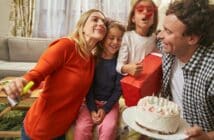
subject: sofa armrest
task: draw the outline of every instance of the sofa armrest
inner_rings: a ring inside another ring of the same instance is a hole
[[[9,61],[9,53],[8,42],[8,38],[4,36],[0,36],[0,60],[4,60]]]

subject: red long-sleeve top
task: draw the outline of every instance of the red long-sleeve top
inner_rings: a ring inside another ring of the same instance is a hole
[[[51,44],[45,52],[40,58],[36,66],[31,71],[27,73],[24,77],[27,81],[31,80],[35,82],[35,86],[38,86],[41,81],[45,80],[45,83],[43,92],[33,104],[26,115],[24,122],[24,127],[27,134],[29,136],[33,139],[48,140],[53,138],[64,134],[69,128],[75,119],[77,115],[82,102],[87,93],[89,89],[93,79],[94,69],[94,60],[92,56],[86,60],[81,57],[77,51],[75,46],[75,42],[67,38],[61,38]]]

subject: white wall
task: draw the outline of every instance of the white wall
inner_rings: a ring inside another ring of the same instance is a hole
[[[8,35],[9,27],[9,17],[10,5],[10,1],[12,0],[0,0],[0,35]]]

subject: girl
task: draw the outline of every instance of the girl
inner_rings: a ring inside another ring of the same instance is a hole
[[[128,74],[130,75],[137,76],[142,70],[142,66],[138,63],[143,60],[145,56],[151,52],[155,47],[155,33],[154,35],[157,25],[157,18],[158,14],[156,9],[157,9],[153,1],[151,0],[137,0],[133,6],[130,13],[129,18],[128,24],[127,31],[124,35],[121,47],[119,51],[119,55],[117,61],[117,66],[116,68],[118,72],[124,75]]]
[[[81,107],[79,115],[77,121],[76,119],[76,124],[75,128],[74,137],[75,140],[88,140],[92,139],[92,130],[94,125],[98,125],[99,140],[108,140],[115,139],[117,124],[119,113],[119,106],[118,101],[121,94],[120,81],[121,75],[116,72],[116,60],[118,51],[121,45],[122,37],[125,29],[122,25],[117,22],[111,22],[108,27],[107,35],[104,40],[103,47],[98,49],[95,53],[97,57],[97,63],[96,65],[94,81],[89,93],[86,99],[87,107],[84,103],[82,107]]]
[[[58,39],[57,41],[53,42],[39,60],[35,68],[34,68],[22,77],[16,79],[4,87],[4,90],[8,96],[14,99],[18,98],[21,92],[21,89],[25,86],[28,81],[34,81],[35,85],[34,89],[39,85],[41,81],[45,80],[45,85],[42,93],[30,108],[24,120],[22,131],[22,140],[28,140],[32,139],[43,140],[57,139],[58,140],[65,139],[64,135],[76,118],[80,107],[88,91],[93,80],[94,66],[94,59],[91,50],[97,46],[100,41],[104,38],[106,31],[106,27],[104,23],[105,17],[101,11],[93,9],[83,14],[80,18],[77,24],[76,29],[72,36],[65,38]]]

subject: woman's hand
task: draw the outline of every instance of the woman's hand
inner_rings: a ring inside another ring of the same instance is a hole
[[[188,139],[185,140],[211,140],[207,134],[207,133],[204,132],[201,127],[197,126],[193,126],[195,127],[188,128],[185,133],[189,136]]]
[[[17,78],[10,82],[6,85],[3,87],[3,91],[7,94],[6,95],[13,99],[18,99],[20,96],[23,88],[26,84],[27,82],[24,78],[20,77],[18,78]]]

